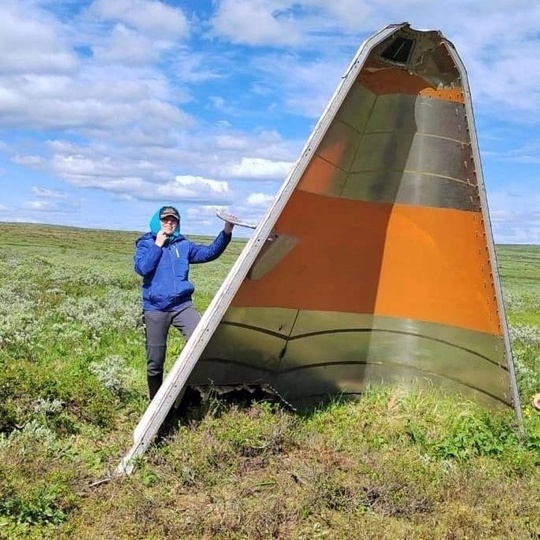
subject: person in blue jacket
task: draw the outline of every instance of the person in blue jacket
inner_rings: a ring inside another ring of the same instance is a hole
[[[142,288],[142,301],[145,330],[147,366],[147,377],[150,400],[154,397],[163,382],[163,376],[168,332],[171,325],[178,329],[187,340],[193,333],[200,319],[200,315],[193,306],[192,297],[194,286],[189,280],[189,264],[194,263],[205,263],[216,259],[224,252],[232,237],[233,223],[225,222],[223,229],[211,244],[207,245],[193,243],[180,234],[180,214],[174,206],[163,206],[155,213],[150,222],[150,232],[137,239],[134,257],[134,270],[143,277]]]

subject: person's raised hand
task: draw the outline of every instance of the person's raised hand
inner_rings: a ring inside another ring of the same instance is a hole
[[[226,234],[231,234],[233,230],[234,226],[234,224],[228,221],[226,221],[223,229]]]
[[[155,244],[160,247],[162,247],[167,239],[168,237],[168,235],[162,230],[161,230],[157,233],[156,237]]]

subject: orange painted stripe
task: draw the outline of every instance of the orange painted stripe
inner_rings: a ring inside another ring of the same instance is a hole
[[[482,219],[479,213],[455,210],[369,202],[334,198],[306,192],[296,189],[278,220],[274,231],[296,236],[300,240],[297,246],[263,278],[256,281],[244,280],[232,303],[235,307],[276,307],[313,310],[366,313],[427,321],[501,335],[497,307]]]
[[[420,92],[420,95],[431,98],[446,101],[450,101],[458,103],[464,103],[464,95],[462,89],[457,88],[448,88],[438,89],[430,88],[426,88]]]
[[[434,89],[429,82],[420,76],[415,74],[411,74],[404,69],[392,68],[384,68],[371,71],[366,69],[362,69],[357,79],[357,83],[362,85],[377,95],[388,94],[396,94],[419,95],[446,101],[451,101],[459,103],[464,103],[464,95],[461,88]]]

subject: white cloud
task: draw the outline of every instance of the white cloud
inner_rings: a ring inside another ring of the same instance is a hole
[[[155,191],[156,197],[151,197],[154,199],[164,199],[176,201],[190,201],[213,202],[225,204],[233,198],[228,183],[224,181],[219,181],[196,176],[187,176],[178,176],[171,182],[155,187]]]
[[[49,203],[46,201],[28,201],[24,203],[23,204],[23,208],[28,210],[39,211],[43,211],[48,209],[46,208],[50,208]]]
[[[33,186],[31,190],[32,194],[38,197],[43,198],[64,199],[68,197],[66,194],[60,191],[50,189],[37,186]]]
[[[16,154],[12,159],[13,162],[19,165],[26,165],[26,166],[39,168],[43,166],[44,162],[43,158],[41,156],[31,155],[20,155]]]
[[[239,162],[226,164],[223,169],[223,175],[241,179],[270,180],[283,181],[286,177],[292,165],[291,162],[274,161],[261,158],[252,158],[244,157]]]
[[[226,127],[221,132],[214,136],[208,142],[208,136],[203,140],[201,139],[205,149],[210,145],[216,152],[224,152],[227,154],[238,154],[239,159],[247,154],[254,158],[259,158],[279,162],[287,162],[295,159],[303,141],[292,140],[284,138],[277,130],[262,130],[258,132],[245,132],[235,131]]]
[[[99,189],[122,196],[137,200],[199,201],[201,202],[227,204],[232,198],[232,193],[227,182],[189,175],[178,175],[173,180],[169,180],[171,176],[158,164],[143,160],[134,161],[125,159],[115,159],[90,153],[89,155],[66,152],[62,154],[58,153],[52,157],[51,164],[54,170],[74,186]],[[59,142],[58,147],[66,146]]]
[[[228,133],[228,134],[219,135],[215,137],[216,148],[222,150],[245,151],[250,149],[253,145],[253,138],[248,136],[247,134],[242,135],[238,134],[232,134]]]
[[[217,79],[225,79],[228,74],[227,66],[229,62],[224,54],[217,54],[211,51],[205,52],[187,48],[175,51],[174,58],[172,61],[172,68],[177,75],[177,78],[180,84],[198,84]]]
[[[14,216],[11,218],[10,216],[9,221],[16,223],[41,223],[40,219],[38,219],[27,216],[22,217],[18,216]]]
[[[378,18],[376,14],[381,12],[376,1],[342,0],[316,0],[311,2],[306,2],[306,4],[313,4],[324,10],[328,13],[327,21],[338,21],[346,29],[357,32],[360,30],[365,31],[371,29],[367,24],[373,25],[373,20]],[[381,8],[388,7],[389,2],[383,1]],[[402,22],[397,20],[391,22]]]
[[[251,193],[247,198],[247,204],[254,207],[261,207],[266,208],[274,200],[275,196],[263,193]]]
[[[284,9],[280,9],[279,4],[289,4],[287,3],[278,3],[265,0],[222,0],[218,5],[217,11],[211,22],[213,34],[227,39],[234,43],[242,43],[252,45],[293,45],[301,43],[302,34],[294,17],[288,5],[284,6]]]
[[[88,14],[102,20],[108,21],[121,22],[149,35],[159,36],[187,37],[189,30],[188,22],[181,9],[172,7],[162,2],[151,0],[94,0],[88,10]]]
[[[113,185],[118,186],[119,182],[132,181],[137,177],[133,173],[139,173],[139,178],[146,177],[154,178],[153,173],[158,172],[158,166],[144,160],[135,162],[107,157],[96,154],[64,154],[56,153],[51,160],[51,166],[54,171],[68,180],[71,184],[83,187],[94,187],[106,189]]]
[[[63,203],[59,203],[55,201],[39,200],[30,200],[22,203],[22,209],[32,212],[57,213],[73,213],[77,211],[78,205],[69,204]]]
[[[496,153],[496,156],[503,160],[515,163],[532,164],[540,164],[540,140],[525,144],[527,145],[503,152]]]
[[[262,61],[253,62],[253,70],[259,74],[267,82],[266,86],[273,89],[273,94],[279,97],[280,107],[287,112],[313,119],[319,117],[340,80],[353,52],[351,49],[348,55],[332,49],[328,52],[321,51],[320,56],[313,60],[308,60],[304,57],[288,53],[266,55]]]
[[[20,73],[24,72],[45,73],[61,73],[72,72],[76,67],[78,63],[76,56],[70,48],[65,38],[61,37],[63,29],[61,24],[54,18],[38,8],[33,3],[22,0],[3,0],[0,6],[0,73]]]
[[[517,244],[531,243],[540,244],[540,213],[531,213],[509,212],[502,217],[500,216],[493,221],[493,231],[498,243]]]
[[[99,41],[93,48],[94,54],[97,60],[122,64],[139,65],[149,64],[158,60],[163,51],[168,48],[167,44],[160,44],[147,37],[118,23],[113,29],[108,39]]]
[[[194,207],[189,207],[186,212],[187,215],[193,217],[203,217],[208,218],[216,215],[216,210],[219,208],[226,208],[226,207],[214,205],[209,205],[201,204]]]
[[[109,73],[102,71],[82,75],[78,80],[40,75],[27,75],[23,77],[7,77],[0,80],[0,116],[7,125],[23,125],[40,129],[96,129],[113,132],[141,122],[147,129],[160,130],[167,130],[191,124],[191,119],[173,104],[159,98],[159,81],[144,79],[143,74],[131,72],[115,72],[117,79],[112,79]],[[149,91],[152,86],[158,86],[157,91]]]
[[[540,181],[528,183],[514,184],[509,183],[489,193],[488,201],[493,232],[497,242],[502,243],[540,243],[540,192],[538,188]]]

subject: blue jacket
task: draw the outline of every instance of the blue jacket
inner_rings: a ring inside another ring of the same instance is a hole
[[[189,280],[189,263],[203,263],[217,259],[224,251],[229,243],[232,235],[221,231],[212,243],[207,245],[193,243],[179,233],[179,224],[172,235],[161,248],[155,244],[156,235],[159,230],[159,219],[154,216],[150,224],[152,232],[147,233],[137,240],[134,258],[134,270],[143,277],[142,292],[143,310],[154,311],[173,311],[183,304],[190,301],[195,288]]]

